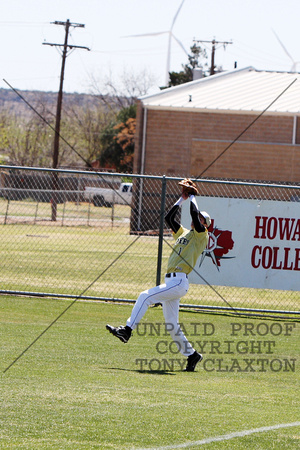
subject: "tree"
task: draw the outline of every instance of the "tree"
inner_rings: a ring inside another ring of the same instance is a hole
[[[106,106],[96,98],[94,104],[87,105],[83,106],[79,105],[72,105],[64,110],[64,119],[62,125],[62,130],[68,142],[72,145],[72,149],[63,142],[61,144],[62,151],[61,153],[60,164],[68,162],[69,165],[75,165],[87,163],[88,167],[96,159],[103,149],[101,138],[104,129],[108,126],[115,116],[111,111],[108,111]],[[80,155],[79,157],[76,152]]]
[[[120,165],[122,166],[124,171],[132,173],[133,169],[134,142],[134,138],[136,127],[136,118],[129,118],[125,124],[121,123],[115,127],[118,131],[116,138],[117,144],[121,146],[123,151],[123,154],[120,161]]]
[[[143,70],[138,73],[134,73],[131,71],[124,70],[120,79],[115,79],[112,73],[109,73],[104,79],[104,81],[100,82],[94,77],[92,77],[91,87],[93,94],[102,100],[110,110],[118,113],[120,110],[125,109],[135,104],[138,97],[146,95],[155,84],[154,76],[146,70]]]
[[[94,93],[90,95],[72,94],[65,94],[63,103],[60,132],[61,137],[58,167],[90,166],[97,159],[102,167],[112,167],[120,171],[132,171],[137,97],[145,95],[154,84],[151,74],[146,71],[135,74],[124,71],[121,81],[116,83],[112,76],[107,78],[102,89],[94,83]],[[12,104],[11,111],[0,111],[0,150],[8,159],[9,163],[20,165],[51,167],[52,163],[56,99],[56,93],[42,93],[32,92],[26,92],[25,97],[38,114],[30,110],[25,103],[19,102],[16,110]]]
[[[29,166],[46,166],[50,164],[51,158],[51,146],[49,142],[49,127],[36,116],[32,115],[28,117],[21,116],[8,112],[2,112],[0,120],[0,150],[8,156],[10,163],[18,165]]]
[[[123,171],[131,173],[133,169],[134,137],[136,122],[136,104],[135,104],[121,110],[115,119],[111,121],[107,127],[103,131],[101,135],[101,142],[104,149],[97,159],[99,160],[102,167],[112,167],[121,172]]]
[[[206,50],[195,44],[190,48],[191,52],[188,56],[188,63],[182,66],[183,70],[179,72],[169,72],[169,78],[170,76],[168,87],[179,85],[193,80],[193,71],[195,68],[199,68],[203,70],[203,76],[207,76],[206,72],[208,68],[207,58],[208,58]]]
[[[102,129],[100,140],[101,144],[96,158],[99,162],[100,166],[106,168],[113,168],[118,171],[133,172],[134,135],[136,123],[136,104],[137,98],[147,94],[150,89],[155,83],[154,78],[149,71],[144,70],[137,74],[124,70],[122,76],[119,80],[115,80],[111,73],[100,85],[94,77],[92,81],[92,87],[94,95],[104,103],[110,113],[114,116],[106,126]]]

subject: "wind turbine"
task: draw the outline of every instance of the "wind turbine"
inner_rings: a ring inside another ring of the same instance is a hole
[[[296,72],[297,66],[299,63],[300,65],[300,61],[294,61],[293,57],[290,54],[274,30],[272,30],[275,36],[282,47],[284,51],[291,60],[292,61],[292,65],[290,71],[291,72]]]
[[[166,80],[165,82],[167,86],[169,79],[170,66],[171,56],[171,44],[172,38],[176,41],[178,45],[182,48],[186,55],[188,55],[188,53],[181,42],[178,39],[173,33],[173,29],[178,16],[183,5],[185,0],[182,0],[182,1],[174,17],[169,30],[165,31],[148,33],[135,35],[126,36],[124,36],[128,38],[131,37],[137,37],[156,36],[160,35],[167,34],[169,35],[168,42],[167,60],[166,69]]]

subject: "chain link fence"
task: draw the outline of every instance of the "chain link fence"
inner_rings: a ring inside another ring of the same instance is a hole
[[[178,183],[180,178],[170,177],[131,175],[123,174],[0,166],[0,206],[1,258],[2,264],[0,293],[39,296],[47,296],[134,302],[140,292],[160,283],[163,279],[173,239],[164,222],[165,211],[179,198]],[[213,285],[213,278],[208,283],[190,284],[189,293],[181,300],[182,307],[231,313],[281,314],[285,317],[296,317],[299,313],[300,291],[264,289]],[[197,182],[201,195],[213,198],[250,199],[259,203],[263,200],[274,200],[290,204],[300,201],[300,186],[283,186],[201,179]]]

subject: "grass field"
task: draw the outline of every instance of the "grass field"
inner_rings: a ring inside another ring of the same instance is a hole
[[[6,296],[0,296],[1,328],[0,449],[104,449],[179,448],[280,450],[300,448],[299,383],[299,323],[273,322],[269,320],[239,319],[230,317],[186,312],[179,314],[188,336],[198,349],[202,347],[204,358],[194,373],[182,372],[183,358],[175,352],[170,339],[160,327],[163,319],[161,308],[151,308],[147,313],[140,328],[126,346],[105,330],[105,323],[116,325],[124,323],[131,310],[129,305],[78,301],[17,361],[6,371],[7,367],[29,346],[70,303],[64,300],[36,299]],[[209,438],[284,424],[282,428],[263,431],[209,442]],[[298,426],[284,426],[298,422]],[[263,366],[258,360],[265,360]]]

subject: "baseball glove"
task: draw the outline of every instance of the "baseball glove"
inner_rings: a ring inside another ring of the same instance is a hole
[[[185,178],[178,183],[181,187],[182,185],[182,192],[187,192],[190,196],[191,194],[195,195],[199,195],[199,192],[196,185],[191,179],[187,178]]]

